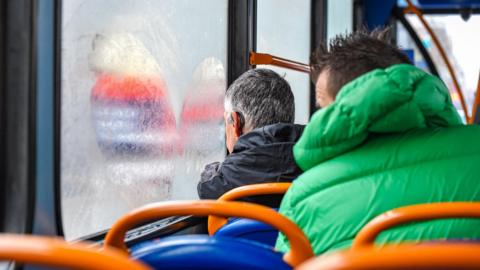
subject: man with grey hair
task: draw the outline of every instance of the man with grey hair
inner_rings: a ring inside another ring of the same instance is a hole
[[[216,199],[231,189],[244,185],[275,182],[290,182],[303,172],[295,164],[292,153],[292,147],[299,138],[303,130],[303,126],[293,124],[295,115],[294,96],[287,81],[271,70],[265,69],[253,69],[244,73],[228,88],[225,98],[225,109],[224,118],[225,122],[226,144],[229,154],[222,163],[216,162],[207,165],[201,175],[201,180],[197,186],[200,199]],[[247,199],[247,200],[273,207],[279,207],[282,196],[274,195],[267,195]]]

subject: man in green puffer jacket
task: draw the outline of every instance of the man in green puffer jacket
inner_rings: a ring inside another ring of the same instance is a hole
[[[316,83],[317,101],[323,108],[314,114],[293,151],[296,162],[305,173],[295,180],[282,201],[280,212],[301,227],[308,237],[317,255],[326,252],[349,247],[359,230],[373,218],[386,211],[406,205],[438,202],[461,201],[480,201],[480,131],[480,126],[464,126],[451,101],[448,90],[441,80],[409,64],[409,60],[397,48],[382,41],[384,33],[377,32],[370,34],[358,32],[344,37],[340,36],[331,42],[329,51],[321,45],[311,58],[313,72],[312,76]],[[480,221],[472,219],[450,219],[416,223],[395,228],[381,234],[377,240],[377,244],[392,243],[408,240],[480,238]],[[280,234],[275,248],[284,252],[290,250],[285,236]]]

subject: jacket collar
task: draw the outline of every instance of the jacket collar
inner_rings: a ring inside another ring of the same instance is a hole
[[[237,153],[243,151],[254,148],[267,145],[285,143],[292,143],[297,142],[301,135],[305,126],[296,124],[284,123],[278,123],[270,125],[255,129],[239,137],[239,139],[234,147],[233,153]]]

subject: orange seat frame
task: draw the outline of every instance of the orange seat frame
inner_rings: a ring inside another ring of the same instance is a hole
[[[313,251],[307,238],[298,226],[285,217],[270,208],[249,203],[239,202],[228,202],[208,200],[201,200],[199,201],[187,201],[165,202],[150,204],[135,210],[125,215],[116,222],[107,234],[104,245],[108,247],[117,247],[125,253],[129,253],[124,243],[124,238],[127,231],[136,226],[152,220],[170,216],[178,216],[191,215],[200,216],[217,215],[231,217],[231,216],[253,219],[266,223],[278,229],[285,234],[290,244],[291,248],[290,252],[286,253],[283,258],[285,262],[292,266],[296,266],[313,256]]]
[[[422,221],[434,219],[457,218],[480,218],[480,202],[449,202],[447,203],[441,203],[423,204],[407,206],[391,210],[373,219],[366,225],[362,228],[355,238],[352,245],[352,249],[356,249],[362,247],[370,247],[374,245],[374,242],[377,236],[383,231],[396,226],[417,221]]]
[[[329,254],[310,260],[295,269],[297,270],[315,270],[366,269],[448,269],[480,269],[480,245],[468,244],[427,244],[423,245],[405,244],[395,246],[386,246],[381,248],[371,247],[366,247],[353,250]]]
[[[126,255],[114,249],[106,248],[100,250],[84,243],[70,243],[58,238],[33,236],[5,234],[0,236],[0,261],[12,261],[52,267],[59,267],[73,269],[92,269],[97,270],[106,269],[145,270],[152,269],[139,262],[130,260]]]
[[[284,194],[292,184],[288,182],[284,183],[269,183],[255,184],[238,187],[227,192],[220,197],[217,201],[233,201],[237,199],[246,197],[250,196],[265,195],[280,194]],[[208,231],[211,236],[219,229],[227,223],[228,219],[225,217],[210,215],[208,218]]]
[[[464,243],[444,243],[440,244],[428,243],[420,245],[416,244],[411,244],[388,245],[381,247],[374,246],[375,239],[381,232],[393,227],[411,222],[445,218],[480,218],[480,202],[451,202],[447,203],[438,203],[415,205],[398,208],[387,212],[373,219],[359,232],[354,240],[351,250],[325,255],[302,264],[298,270],[327,269],[417,269],[421,268],[480,269],[480,244]]]

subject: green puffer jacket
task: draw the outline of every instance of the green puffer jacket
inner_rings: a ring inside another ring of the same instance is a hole
[[[360,77],[343,87],[333,104],[317,112],[312,118],[294,149],[294,156],[299,167],[305,171],[293,184],[282,201],[280,212],[300,226],[309,238],[316,254],[349,247],[359,230],[371,219],[388,210],[407,205],[446,201],[480,201],[480,126],[463,126],[450,98],[448,91],[440,80],[410,65],[403,64],[393,66],[384,70],[375,70]],[[450,219],[416,223],[395,228],[381,234],[377,240],[378,244],[408,240],[480,237],[480,221],[472,219]],[[276,247],[279,251],[288,252],[289,246],[284,235],[279,235]]]

